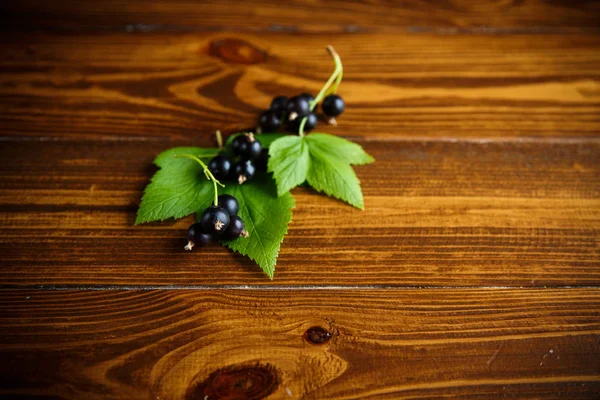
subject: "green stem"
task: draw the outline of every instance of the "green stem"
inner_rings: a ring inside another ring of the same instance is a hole
[[[304,128],[307,121],[307,117],[303,117],[303,118],[300,124],[299,128],[299,132],[298,132],[300,137],[303,137],[304,135]]]
[[[215,134],[219,150],[223,150],[223,139],[220,130],[217,130]]]
[[[329,93],[328,89],[333,88],[333,92],[334,94],[342,80],[343,68],[341,60],[339,56],[331,45],[327,46],[327,50],[332,57],[334,62],[335,68],[332,74],[319,93],[311,103],[310,106],[311,112],[315,108],[318,103],[323,99],[325,95]],[[335,85],[331,86],[334,82],[335,80]]]
[[[189,154],[183,154],[181,155],[176,155],[175,158],[186,157],[198,162],[202,167],[205,175],[207,179],[213,182],[214,190],[214,205],[217,206],[218,204],[218,191],[217,184],[223,187],[226,187],[216,179],[213,175],[208,168],[205,163],[196,156]]]

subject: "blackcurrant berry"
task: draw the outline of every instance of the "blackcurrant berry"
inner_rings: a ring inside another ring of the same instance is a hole
[[[273,99],[270,105],[269,110],[276,112],[279,115],[285,111],[286,111],[286,105],[288,100],[288,96],[278,96],[274,98]]]
[[[262,133],[268,133],[277,132],[281,125],[281,119],[279,114],[275,111],[271,110],[268,110],[260,114],[259,121],[259,126]]]
[[[224,208],[214,205],[207,208],[200,219],[200,223],[202,231],[210,235],[218,236],[226,230],[229,224],[230,220],[229,214]]]
[[[305,99],[310,103],[313,101],[314,101],[314,96],[312,94],[305,92],[301,94],[297,97],[301,97]]]
[[[253,133],[239,135],[232,141],[232,149],[235,154],[244,158],[249,159],[254,159],[260,156],[260,154],[262,147],[259,141],[255,139]]]
[[[306,122],[304,126],[304,132],[309,132],[315,128],[319,119],[315,113],[311,112],[306,117]],[[287,127],[289,132],[294,133],[298,133],[300,126],[303,117],[302,117],[288,123]]]
[[[193,246],[201,247],[206,245],[211,241],[211,236],[203,232],[202,228],[200,223],[195,223],[189,227],[187,237],[188,243],[185,247],[186,250],[192,250]]]
[[[237,215],[239,209],[239,205],[237,200],[234,196],[227,194],[223,194],[218,196],[218,206],[224,208],[228,213],[231,216],[229,217]]]
[[[230,222],[230,223],[227,229],[223,234],[221,238],[223,240],[233,240],[239,238],[240,236],[244,237],[248,237],[248,233],[245,230],[245,225],[242,219],[238,216],[232,216]]]
[[[213,175],[217,180],[226,180],[229,176],[231,172],[232,164],[231,160],[227,157],[223,155],[217,155],[210,160],[208,164],[208,168]]]
[[[239,184],[242,184],[247,181],[253,178],[255,174],[256,170],[255,166],[251,160],[241,160],[235,164],[233,169],[234,179],[238,181]]]
[[[307,115],[310,111],[310,105],[308,100],[304,97],[299,96],[295,96],[288,100],[286,107],[289,113],[288,118],[289,121],[292,121],[299,117]]]
[[[322,107],[324,114],[330,117],[336,117],[343,113],[345,108],[345,104],[343,99],[337,95],[333,94],[329,95],[323,100]]]
[[[256,166],[257,171],[267,172],[269,154],[268,156],[268,149],[262,148],[264,149],[261,151],[261,155],[254,161],[255,168]]]

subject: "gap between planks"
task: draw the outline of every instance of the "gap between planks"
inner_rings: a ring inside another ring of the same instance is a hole
[[[447,143],[474,143],[478,144],[495,143],[542,143],[571,144],[600,142],[600,137],[591,137],[587,136],[575,137],[571,136],[567,137],[520,136],[494,137],[455,137],[401,136],[388,138],[372,137],[362,137],[338,135],[354,142],[366,142],[375,143],[380,142],[384,143],[391,142],[424,142]],[[0,136],[0,142],[50,142],[83,143],[122,142],[157,142],[172,143],[176,141],[169,137],[149,136],[101,136],[96,139],[72,137],[32,136]],[[214,140],[214,133],[207,133],[199,138],[205,138],[210,140]],[[228,133],[223,134],[228,135],[238,133],[234,132]]]
[[[586,289],[600,290],[600,286],[580,285],[559,285],[530,287],[518,286],[401,286],[379,285],[169,285],[165,286],[155,285],[103,285],[99,286],[87,285],[82,286],[72,285],[0,285],[0,290],[29,290],[52,291],[70,291],[74,290],[85,291],[117,291],[184,290],[211,291],[212,290],[261,290],[280,291],[303,290],[328,291],[343,290],[378,290],[399,291],[422,290],[537,290]]]

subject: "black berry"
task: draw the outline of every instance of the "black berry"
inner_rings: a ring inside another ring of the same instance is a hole
[[[202,231],[210,235],[214,236],[218,236],[224,232],[229,224],[230,220],[229,214],[224,208],[214,205],[207,208],[200,219],[200,224]]]
[[[255,167],[258,171],[267,172],[268,160],[269,156],[268,153],[268,149],[263,148],[262,152],[261,150],[261,154],[254,162]]]
[[[315,113],[311,112],[306,117],[306,122],[304,126],[304,132],[309,132],[315,128],[319,119]],[[290,132],[294,133],[298,133],[300,126],[301,122],[303,118],[297,118],[297,119],[288,123],[287,127]]]
[[[226,210],[231,217],[237,215],[239,209],[239,205],[237,200],[234,196],[227,194],[223,194],[218,196],[218,206]]]
[[[277,132],[281,125],[281,118],[277,111],[268,110],[260,114],[259,121],[259,126],[262,133],[266,133]]]
[[[286,105],[288,100],[288,96],[278,96],[273,99],[269,108],[269,110],[276,112],[279,116],[280,114],[286,111]]]
[[[309,93],[305,92],[301,94],[297,97],[301,97],[305,99],[310,103],[315,99],[313,95]]]
[[[345,108],[345,104],[343,99],[337,95],[333,94],[328,96],[323,100],[322,107],[324,114],[330,117],[336,117],[343,113]]]
[[[239,184],[242,184],[247,181],[253,178],[255,174],[256,170],[255,166],[251,160],[241,160],[235,164],[233,169],[234,179],[238,181]]]
[[[211,240],[211,236],[203,232],[202,228],[200,223],[195,223],[189,227],[187,237],[188,243],[185,247],[186,250],[192,250],[193,246],[200,247],[207,245]]]
[[[217,180],[226,180],[229,176],[231,172],[232,163],[230,159],[223,155],[217,155],[210,160],[208,164],[208,168],[213,175]]]
[[[247,237],[248,233],[245,230],[245,225],[242,219],[238,216],[233,216],[230,221],[230,223],[227,229],[223,234],[222,239],[225,240],[233,240],[239,238],[240,236]]]
[[[299,96],[295,96],[288,100],[286,107],[289,113],[288,118],[291,122],[292,121],[299,117],[306,116],[310,111],[310,105],[308,100],[304,97]]]
[[[248,159],[254,159],[259,157],[262,149],[260,142],[253,137],[255,136],[252,133],[248,134],[239,135],[233,140],[232,145],[232,149],[235,154],[241,157]]]

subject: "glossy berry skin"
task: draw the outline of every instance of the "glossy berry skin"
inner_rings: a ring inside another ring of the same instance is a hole
[[[312,131],[316,127],[318,122],[318,116],[312,112],[306,116],[307,120],[304,127],[304,132],[306,133]],[[300,126],[301,122],[303,118],[297,118],[297,119],[288,123],[287,128],[289,132],[294,133],[298,133]]]
[[[263,134],[264,133],[269,133],[276,132],[279,130],[282,121],[280,115],[277,111],[268,110],[260,114],[259,121],[259,126]]]
[[[256,168],[254,164],[251,160],[241,160],[235,164],[233,168],[234,179],[240,184],[242,184],[247,181],[252,179],[256,172]]]
[[[229,213],[223,208],[214,205],[207,208],[202,215],[199,222],[201,227],[202,231],[212,236],[218,237],[226,230],[228,225],[229,225],[230,219]]]
[[[227,229],[223,234],[221,238],[223,240],[233,240],[238,238],[241,236],[247,236],[247,233],[245,231],[245,225],[242,219],[238,216],[233,216],[230,221],[230,223]]]
[[[333,94],[328,96],[323,100],[322,107],[324,114],[330,117],[336,117],[343,113],[345,108],[345,103],[343,99],[337,95]]]
[[[314,100],[314,96],[312,94],[305,92],[301,94],[297,97],[301,97],[307,100],[309,103],[313,101]]]
[[[208,164],[208,168],[217,180],[226,180],[231,172],[232,164],[231,160],[227,157],[223,155],[217,155],[210,160]]]
[[[227,194],[223,194],[218,196],[218,206],[226,210],[231,217],[237,215],[239,208],[239,204],[237,200],[234,196]],[[231,224],[231,218],[230,221]]]
[[[301,116],[305,116],[310,113],[310,105],[308,100],[304,97],[299,96],[295,96],[288,100],[286,107],[289,114],[288,119],[292,121]],[[293,117],[296,116],[296,118]]]
[[[261,155],[254,161],[255,168],[256,166],[257,171],[267,172],[269,154],[268,156],[268,149],[266,148],[262,148],[264,149],[261,151]]]
[[[188,244],[185,248],[187,250],[192,250],[193,247],[202,247],[208,244],[212,240],[211,236],[203,232],[202,228],[200,223],[195,223],[189,227],[187,236]]]
[[[279,115],[286,111],[286,105],[288,101],[288,97],[286,96],[276,96],[272,101],[270,105],[269,110],[276,112]]]
[[[259,157],[262,149],[262,147],[259,141],[255,139],[253,134],[249,134],[247,135],[240,135],[235,138],[232,143],[232,149],[235,154],[243,158],[248,159],[254,159]]]

